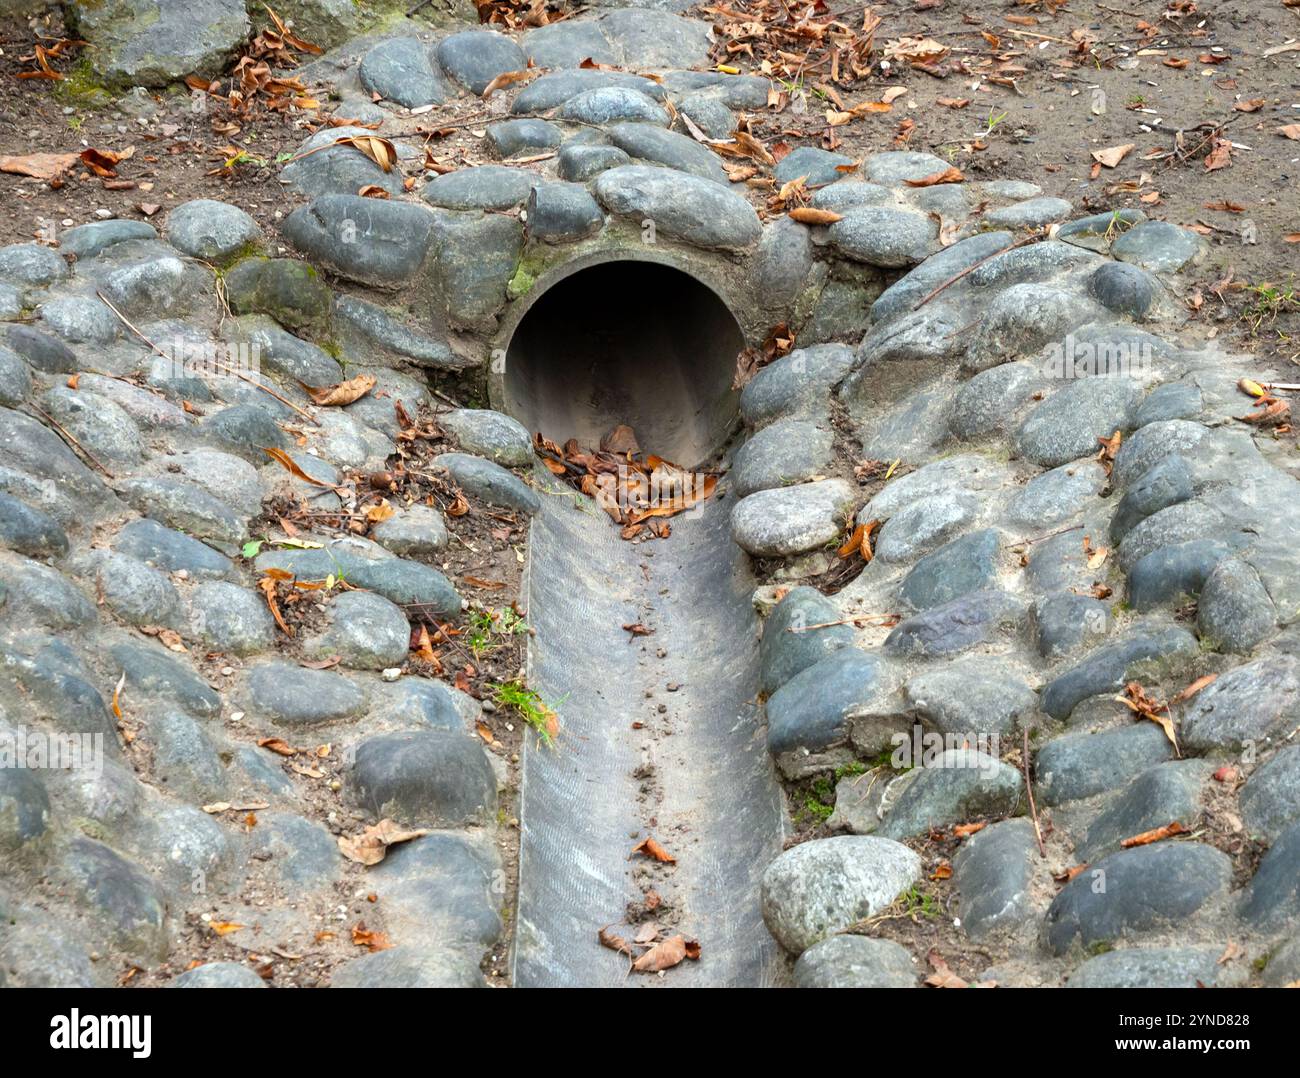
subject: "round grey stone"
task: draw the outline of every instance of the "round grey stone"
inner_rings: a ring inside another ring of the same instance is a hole
[[[31,369],[23,358],[7,347],[0,346],[0,405],[12,407],[22,403],[31,395],[32,389]]]
[[[972,939],[981,940],[1001,932],[1014,933],[1023,922],[1030,907],[1037,857],[1035,833],[1031,821],[1019,818],[992,824],[969,838],[953,858],[953,880],[960,896],[961,926]]]
[[[495,31],[477,29],[451,34],[438,44],[435,53],[438,64],[447,75],[475,95],[480,95],[497,76],[505,73],[523,71],[528,64],[523,50],[511,39]]]
[[[1186,703],[1181,725],[1181,741],[1188,748],[1201,751],[1218,749],[1232,751],[1253,745],[1257,751],[1272,738],[1287,735],[1300,719],[1300,663],[1290,655],[1267,656],[1225,672]]]
[[[999,760],[973,749],[949,749],[923,767],[887,813],[877,833],[886,838],[901,839],[928,833],[929,829],[988,816],[999,818],[1017,813],[1023,798],[1024,783],[1020,772]]]
[[[77,836],[64,850],[56,872],[66,882],[73,902],[96,919],[96,926],[112,944],[134,953],[161,959],[167,951],[166,902],[156,882],[136,864],[124,858],[105,844]]]
[[[1077,705],[1089,697],[1121,690],[1135,666],[1154,660],[1172,659],[1193,654],[1199,649],[1191,633],[1178,628],[1138,624],[1123,638],[1094,651],[1079,663],[1059,675],[1045,685],[1040,694],[1043,710],[1054,718],[1066,720]]]
[[[900,597],[913,609],[919,611],[944,604],[973,592],[990,588],[996,580],[1001,542],[1001,535],[995,529],[983,529],[955,539],[917,561],[900,586]]]
[[[1117,430],[1127,430],[1131,413],[1140,395],[1139,386],[1129,378],[1092,377],[1071,382],[1032,411],[1016,433],[1016,448],[1023,457],[1043,467],[1055,467],[1091,454],[1097,450],[1097,437],[1109,437]]]
[[[414,825],[440,827],[487,820],[495,809],[497,797],[496,777],[479,740],[466,734],[438,729],[428,729],[416,732],[390,734],[371,739],[358,746],[349,779],[359,802],[376,818],[389,818]]]
[[[499,165],[482,165],[449,172],[432,179],[423,189],[422,198],[432,206],[460,210],[505,210],[518,206],[525,202],[538,178],[528,170]]]
[[[167,987],[174,988],[267,988],[266,981],[248,966],[233,962],[212,962],[197,966],[177,976]]]
[[[221,543],[241,544],[246,536],[246,521],[231,507],[197,484],[169,476],[125,480],[119,491],[134,508],[173,527],[190,533],[198,538]]]
[[[1024,283],[1005,288],[989,303],[971,341],[964,364],[966,369],[981,370],[1004,362],[1008,359],[1035,353],[1095,317],[1097,307],[1086,297],[1050,284]],[[1060,346],[1068,363],[1074,358],[1068,354],[1069,339]]]
[[[1247,653],[1270,636],[1277,625],[1277,615],[1273,602],[1255,569],[1244,562],[1234,559],[1226,559],[1218,564],[1205,582],[1198,605],[1198,629],[1202,640],[1224,651],[1241,654]]]
[[[42,322],[67,342],[103,345],[111,343],[117,339],[121,330],[121,323],[109,308],[99,299],[88,296],[66,296],[51,300],[43,305],[40,312]]]
[[[900,843],[871,836],[839,836],[801,843],[778,856],[763,873],[761,888],[761,913],[770,932],[787,951],[798,956],[822,940],[882,910],[921,876],[921,861],[915,853]]]
[[[818,663],[836,651],[852,644],[854,635],[851,627],[841,624],[828,624],[839,621],[838,607],[814,588],[803,586],[791,589],[766,618],[760,643],[761,690],[770,696],[797,674]],[[814,630],[809,626],[824,626]]]
[[[1016,496],[1008,507],[1008,519],[1021,526],[1039,532],[1050,526],[1071,518],[1090,506],[1106,487],[1109,478],[1101,464],[1094,460],[1084,460],[1060,466],[1034,477]]]
[[[405,107],[414,108],[430,104],[440,104],[452,95],[452,91],[441,71],[432,63],[426,46],[415,37],[399,37],[383,41],[371,48],[361,60],[358,73],[362,85],[371,92]]]
[[[1125,850],[1106,857],[1065,885],[1047,911],[1043,932],[1044,943],[1053,955],[1064,955],[1076,942],[1087,948],[1182,923],[1210,901],[1226,894],[1233,873],[1230,859],[1220,851],[1196,842],[1157,844]],[[1104,889],[1096,887],[1097,878],[1105,880]]]
[[[1216,987],[1224,972],[1218,961],[1222,948],[1170,947],[1130,947],[1107,952],[1090,958],[1069,975],[1068,988],[1139,988],[1154,989]]]
[[[845,174],[840,168],[852,166],[855,162],[850,157],[810,146],[801,146],[787,153],[777,164],[773,174],[778,184],[784,184],[804,176],[806,188],[821,187],[842,179]]]
[[[888,151],[868,156],[863,163],[863,172],[870,181],[888,186],[901,187],[909,180],[919,180],[944,171],[949,167],[949,162],[931,154],[909,151]]]
[[[10,350],[25,359],[32,368],[49,374],[74,373],[79,365],[76,354],[59,338],[29,325],[9,325],[6,330],[6,340]]]
[[[6,610],[11,619],[20,612],[27,620],[27,624],[46,626],[52,629],[70,629],[95,623],[96,619],[95,606],[56,569],[22,558],[14,558],[4,564],[7,595]]]
[[[178,797],[201,802],[216,798],[224,790],[224,772],[215,747],[193,718],[181,712],[170,711],[150,721],[149,735],[153,745],[154,779]]]
[[[352,718],[360,714],[366,703],[365,695],[357,685],[341,675],[326,671],[310,670],[282,663],[271,663],[255,669],[249,677],[248,688],[253,706],[279,725],[298,727]]]
[[[327,608],[331,624],[329,628],[317,638],[304,642],[307,652],[320,658],[338,654],[345,665],[365,669],[384,669],[400,665],[405,660],[410,642],[410,626],[405,615],[399,607],[385,598],[362,591],[345,591],[334,599]]]
[[[558,155],[557,172],[564,181],[584,182],[606,170],[631,163],[631,158],[625,151],[611,145],[570,143],[563,146]]]
[[[937,227],[931,219],[921,214],[892,208],[867,206],[849,209],[840,220],[831,225],[827,233],[830,244],[841,254],[848,258],[883,268],[896,268],[918,264],[925,259],[937,234]]]
[[[1195,418],[1203,409],[1203,398],[1200,389],[1194,385],[1183,383],[1166,383],[1153,389],[1139,407],[1134,418],[1134,426],[1139,429],[1151,423],[1167,420]]]
[[[773,755],[816,752],[846,741],[846,717],[864,708],[879,692],[880,666],[879,658],[846,646],[797,674],[775,691],[767,700],[768,748]]]
[[[1171,453],[1161,459],[1131,484],[1120,501],[1110,524],[1110,538],[1118,543],[1141,521],[1161,510],[1188,500],[1193,496],[1194,488],[1190,469],[1185,458],[1178,453]]]
[[[507,467],[529,467],[534,459],[532,439],[526,427],[510,416],[488,409],[456,409],[440,414],[437,418],[438,424],[455,438],[459,447],[465,452],[487,458]]]
[[[396,947],[368,954],[344,963],[335,970],[331,978],[331,988],[463,988],[486,987],[477,962],[471,956],[448,949],[420,950],[408,947]]]
[[[216,651],[235,656],[251,655],[272,648],[276,637],[276,626],[264,599],[251,590],[221,580],[198,584],[190,593],[191,628],[195,635]]]
[[[1030,229],[1039,228],[1062,220],[1072,212],[1073,205],[1064,199],[1052,197],[1038,197],[989,211],[984,216],[984,223],[995,228],[1012,229]]]
[[[442,513],[433,507],[417,504],[401,510],[372,528],[372,535],[376,542],[396,554],[418,558],[432,558],[445,549],[449,541],[449,535]]]
[[[44,286],[69,276],[71,272],[67,263],[57,250],[35,243],[25,243],[0,247],[0,278],[35,286]]]
[[[736,116],[720,98],[707,91],[687,95],[677,101],[677,108],[680,116],[686,117],[706,136],[713,139],[725,139],[731,136],[736,126]]]
[[[835,478],[776,489],[759,491],[737,502],[731,512],[731,532],[733,540],[754,557],[781,557],[808,552],[832,543],[842,533],[845,516],[852,508],[855,493],[847,482]]]
[[[945,734],[966,735],[973,745],[977,736],[988,734],[1006,736],[1015,733],[1019,723],[1032,717],[1037,710],[1037,695],[1026,683],[1022,675],[1003,660],[986,658],[981,656],[955,660],[944,665],[927,669],[909,679],[904,686],[904,698],[907,708]]]
[[[518,511],[531,515],[541,510],[540,499],[536,492],[510,471],[484,458],[462,453],[444,453],[433,459],[433,464],[447,469],[453,480],[471,496],[496,507]]]
[[[1111,249],[1114,257],[1155,273],[1175,273],[1191,263],[1198,262],[1205,256],[1206,242],[1192,231],[1165,221],[1144,221],[1127,231],[1114,242]]]
[[[1053,739],[1038,751],[1035,767],[1037,797],[1046,805],[1055,806],[1118,788],[1145,770],[1172,758],[1174,749],[1161,729],[1154,723],[1145,723],[1094,733],[1064,735]]]
[[[508,158],[524,153],[536,153],[560,147],[563,137],[562,129],[547,121],[533,118],[520,118],[501,121],[488,125],[486,132],[487,142],[499,158]]]
[[[141,695],[154,696],[174,702],[193,715],[201,717],[215,716],[221,712],[221,697],[183,661],[155,645],[124,643],[112,647],[110,651],[115,673],[125,673],[127,690]]]
[[[197,0],[185,5],[147,5],[134,0],[105,0],[94,3],[78,3],[73,10],[78,34],[97,43],[92,61],[95,73],[111,84],[162,87],[193,73],[208,78],[217,78],[224,70],[227,62],[248,39],[251,22],[242,0]]]
[[[894,206],[894,195],[888,188],[865,182],[857,178],[844,178],[816,190],[810,202],[813,208],[842,213],[857,207]]]
[[[689,136],[644,122],[614,123],[607,128],[611,141],[633,158],[659,164],[702,179],[726,185],[729,181],[720,160],[713,152]]]
[[[1110,609],[1101,601],[1091,596],[1059,591],[1036,600],[1031,612],[1032,625],[1039,654],[1048,659],[1081,652],[1092,642],[1104,636],[1110,627]]]
[[[794,983],[797,988],[911,988],[916,986],[917,974],[915,964],[906,949],[893,941],[846,934],[833,936],[813,945],[800,956],[794,967]]]
[[[886,563],[900,563],[910,561],[939,547],[974,518],[979,508],[979,501],[974,495],[956,491],[948,491],[930,498],[912,502],[888,517],[876,538],[875,555]],[[866,524],[873,518],[866,515],[869,507],[858,514],[858,524]]]
[[[758,242],[762,229],[754,209],[744,197],[716,183],[669,168],[639,165],[626,165],[604,171],[595,180],[594,193],[609,212],[639,220],[649,219],[668,236],[705,248],[740,249]]]
[[[1260,863],[1243,897],[1241,915],[1244,920],[1256,927],[1267,931],[1277,931],[1287,927],[1294,928],[1300,918],[1300,822],[1290,824],[1278,837]]]
[[[171,210],[167,222],[167,238],[171,245],[184,253],[200,259],[221,263],[258,245],[262,240],[261,230],[252,217],[240,208],[211,199],[197,199],[182,204]]]
[[[288,449],[288,438],[265,408],[255,404],[235,404],[212,414],[203,420],[200,430],[203,435],[221,447],[259,467],[267,460],[264,448]]]
[[[168,572],[184,571],[194,578],[213,579],[225,577],[233,571],[233,563],[213,548],[181,532],[164,527],[156,521],[147,518],[132,521],[123,528],[113,542],[113,549],[136,558],[145,563]]]
[[[293,211],[285,221],[281,231],[294,248],[308,256],[318,266],[328,268],[351,280],[388,287],[404,284],[412,279],[422,267],[432,241],[434,218],[426,209],[412,203],[359,197],[353,194],[325,193],[308,205]],[[344,189],[351,193],[376,179],[368,174],[361,177],[348,175]],[[353,160],[372,166],[370,160],[346,145],[338,150],[352,155],[346,160],[350,168],[361,168]],[[299,162],[304,164],[335,151],[326,151]],[[398,173],[394,172],[378,175],[390,178]],[[329,186],[330,193],[339,187]],[[361,238],[365,242],[349,242]]]
[[[80,261],[91,259],[110,247],[131,240],[157,240],[157,233],[152,225],[141,221],[114,219],[105,221],[96,221],[74,227],[61,234],[59,250],[65,254],[73,254]]]
[[[1164,826],[1173,821],[1190,821],[1200,812],[1200,793],[1212,767],[1202,760],[1179,760],[1160,764],[1141,773],[1091,822],[1082,841],[1076,842],[1076,856],[1079,862],[1090,862],[1121,848],[1126,839]]]
[[[1100,261],[1098,256],[1075,246],[1054,240],[1045,240],[1025,246],[1006,250],[973,269],[968,278],[970,284],[978,288],[1001,287],[1023,283],[1042,281],[1085,264],[1095,264]]]
[[[334,836],[320,824],[292,813],[272,812],[259,815],[257,826],[251,835],[254,855],[270,861],[272,869],[284,883],[296,889],[317,890],[332,885],[342,873],[339,850]]]
[[[558,115],[560,119],[601,126],[618,121],[634,121],[665,125],[669,119],[667,111],[652,98],[636,89],[617,86],[607,86],[586,90],[566,100],[560,108]]]
[[[5,493],[0,493],[0,545],[21,554],[36,558],[60,556],[68,552],[68,542],[65,532],[55,520],[43,511]]]
[[[732,484],[738,496],[744,497],[759,490],[777,488],[811,479],[828,468],[832,452],[832,436],[829,429],[803,420],[787,419],[775,422],[753,435],[736,454],[731,473]]]
[[[88,450],[101,461],[130,465],[141,462],[144,455],[144,440],[136,423],[124,410],[111,401],[98,395],[57,385],[41,397],[42,407],[63,426]]]
[[[604,217],[593,197],[579,184],[548,182],[533,186],[527,205],[527,234],[530,239],[554,243],[573,242],[600,230],[604,223]]]
[[[115,615],[132,625],[155,625],[173,628],[179,627],[184,617],[179,594],[167,576],[132,557],[118,553],[107,553],[99,557],[96,576],[99,594]]]
[[[741,416],[750,427],[760,428],[784,416],[797,416],[813,420],[825,418],[829,411],[830,389],[848,373],[854,362],[853,349],[841,344],[823,344],[795,350],[759,370],[742,391],[740,405]]]
[[[1261,836],[1272,842],[1293,822],[1300,818],[1300,745],[1289,745],[1280,749],[1275,756],[1258,768],[1240,790],[1240,804],[1243,817],[1251,834]]]
[[[1141,319],[1149,310],[1156,297],[1158,285],[1152,277],[1139,267],[1123,262],[1106,262],[1095,270],[1088,280],[1089,291],[1095,299],[1108,309],[1135,319]]]
[[[50,803],[39,770],[23,767],[6,766],[0,769],[0,850],[7,854],[15,853],[28,842],[38,838],[45,832],[50,816]]]

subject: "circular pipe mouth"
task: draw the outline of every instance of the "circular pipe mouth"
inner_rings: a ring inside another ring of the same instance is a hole
[[[504,409],[532,430],[560,443],[574,437],[584,446],[595,446],[606,432],[621,424],[632,427],[643,450],[689,466],[706,461],[723,447],[735,423],[739,395],[732,389],[737,357],[745,344],[743,330],[720,295],[690,273],[662,262],[627,259],[599,262],[567,273],[535,293],[507,338],[501,387]]]

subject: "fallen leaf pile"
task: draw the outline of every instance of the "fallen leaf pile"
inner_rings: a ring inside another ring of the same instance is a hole
[[[107,189],[127,185],[117,182],[116,166],[134,156],[134,146],[120,152],[89,147],[76,153],[39,152],[21,155],[0,156],[0,172],[26,176],[45,181],[55,190],[63,185],[66,175],[78,164],[83,165],[89,177],[99,177]]]
[[[317,110],[320,104],[298,77],[275,76],[271,66],[282,68],[297,66],[299,54],[321,55],[323,51],[320,47],[296,35],[272,8],[263,5],[275,28],[263,29],[254,36],[228,76],[223,79],[208,80],[194,74],[184,80],[189,87],[227,105],[232,115],[246,115],[259,105],[275,113],[289,110]],[[222,128],[228,135],[238,129]]]
[[[712,496],[718,483],[715,475],[689,471],[659,457],[642,453],[631,428],[621,425],[606,433],[596,451],[585,449],[573,438],[561,447],[538,433],[534,436],[534,450],[551,473],[566,480],[597,503],[621,529],[623,540],[666,538],[672,533],[667,519],[689,510]]]
[[[932,950],[927,954],[927,959],[933,971],[923,982],[926,987],[937,988],[989,988],[998,987],[995,981],[984,981],[971,984],[959,976],[950,969],[945,959],[936,950]]]
[[[1287,399],[1276,397],[1265,387],[1250,379],[1242,378],[1238,384],[1240,390],[1255,399],[1255,410],[1244,415],[1236,417],[1239,421],[1262,427],[1274,427],[1278,433],[1287,433],[1290,429],[1291,402]]]
[[[389,819],[384,819],[366,829],[358,836],[339,836],[337,842],[341,853],[350,860],[368,866],[380,863],[385,857],[389,847],[427,835],[430,831],[423,829],[404,829]]]
[[[1174,726],[1169,714],[1169,706],[1153,698],[1138,681],[1126,684],[1124,696],[1116,698],[1140,718],[1154,722],[1162,728],[1177,753],[1179,751]]]
[[[880,17],[865,7],[858,29],[833,15],[823,0],[735,0],[698,9],[700,14],[713,19],[715,42],[711,55],[722,72],[737,73],[739,62],[765,75],[797,82],[802,79],[844,86],[868,77]]]
[[[515,30],[519,30],[544,26],[560,21],[567,17],[569,13],[560,10],[565,4],[556,0],[474,0],[480,23]]]
[[[69,51],[86,45],[87,41],[63,38],[47,45],[38,42],[34,46],[32,54],[19,57],[20,62],[33,65],[33,70],[18,73],[17,78],[25,80],[32,79],[46,79],[54,81],[62,81],[66,76],[53,68],[50,61],[60,59]]]
[[[671,969],[687,959],[698,962],[702,948],[697,940],[687,938],[680,934],[660,939],[661,927],[652,921],[640,926],[632,941],[611,931],[608,925],[598,931],[598,940],[601,945],[631,958],[629,972],[655,973]],[[639,954],[634,948],[641,947]]]

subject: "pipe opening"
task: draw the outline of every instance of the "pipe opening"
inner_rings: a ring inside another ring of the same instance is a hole
[[[742,330],[719,294],[686,272],[658,263],[627,260],[602,263],[571,273],[537,296],[515,327],[506,350],[504,380],[505,408],[529,428],[562,443],[572,436],[585,446],[595,446],[606,432],[621,423],[633,427],[642,449],[688,466],[704,462],[723,446],[736,417],[738,394],[731,389],[737,356],[745,344]]]

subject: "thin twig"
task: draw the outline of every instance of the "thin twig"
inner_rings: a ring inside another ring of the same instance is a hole
[[[1166,159],[1163,164],[1166,169],[1175,159],[1180,164],[1184,164],[1190,160],[1194,160],[1203,148],[1221,135],[1223,131],[1245,115],[1244,113],[1236,113],[1235,115],[1211,128],[1208,133],[1198,144],[1188,151],[1181,151],[1176,145],[1171,157]],[[1198,130],[1206,125],[1198,125]]]
[[[1045,860],[1047,856],[1032,790],[1032,785],[1029,772],[1029,732],[1027,727],[1023,732],[1022,761],[1022,767],[1032,820],[1041,857],[1042,856]]]
[[[785,631],[793,633],[800,633],[851,624],[859,628],[863,627],[863,623],[876,619],[884,619],[897,618],[898,614],[881,614],[879,615],[862,615],[855,617],[851,617],[800,627],[788,626]]]
[[[949,287],[963,279],[973,271],[992,259],[1010,251],[1028,245],[1041,239],[1041,233],[1035,232],[975,262],[939,285],[921,299],[913,308],[913,313],[927,304],[938,295]]]
[[[1023,545],[1033,545],[1051,538],[1077,530],[1083,530],[1084,525],[1077,524],[1062,528],[1047,534],[1029,539],[1014,542],[1008,545],[1012,547]]]
[[[272,389],[237,369],[212,359],[212,365],[250,384],[271,396],[302,416],[314,425],[320,425],[318,420],[310,414]],[[160,357],[169,360],[174,358],[145,335],[112,304],[101,292],[97,290],[96,295],[122,322],[127,328]]]
[[[51,416],[38,406],[30,401],[26,405],[37,412],[42,419],[56,430],[73,449],[77,451],[106,476],[111,479],[117,478],[110,472],[68,431]]]

